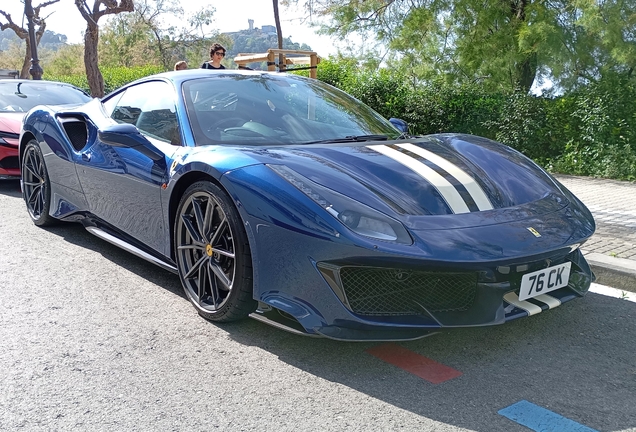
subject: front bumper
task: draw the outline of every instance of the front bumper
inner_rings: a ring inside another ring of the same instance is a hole
[[[411,245],[379,241],[353,234],[328,215],[286,197],[275,196],[266,189],[258,190],[259,179],[242,169],[223,176],[234,181],[225,183],[233,197],[241,197],[237,205],[248,234],[253,262],[254,298],[266,306],[299,323],[305,333],[344,340],[393,340],[416,339],[443,328],[496,325],[552,308],[586,293],[593,279],[592,272],[578,248],[594,233],[594,222],[588,211],[574,202],[569,205],[543,206],[531,203],[518,208],[468,214],[473,223],[455,224],[455,215],[439,217],[436,222],[409,228],[415,242]],[[569,285],[537,300],[517,301],[523,274],[547,268],[566,261],[572,262]],[[446,284],[439,287],[427,280],[446,279]],[[406,283],[413,277],[423,282],[410,286]],[[422,216],[422,221],[430,221],[431,216]],[[427,290],[438,290],[430,296]],[[444,297],[451,292],[450,300]]]
[[[15,145],[6,142],[4,139],[0,138],[0,179],[16,179],[20,177],[20,170],[18,156],[18,149],[17,144]]]
[[[392,255],[352,245],[337,244],[260,223],[258,231],[250,233],[257,238],[252,249],[254,263],[254,283],[255,299],[297,321],[306,333],[342,340],[408,340],[420,338],[443,328],[499,325],[511,320],[533,315],[558,306],[565,302],[585,295],[594,277],[589,266],[579,249],[564,247],[507,260],[453,263]],[[533,300],[519,301],[518,294],[523,274],[547,268],[567,261],[571,262],[569,285]],[[459,287],[452,284],[436,284],[450,274],[452,282],[458,273],[463,276],[458,279]],[[357,280],[346,274],[353,270],[363,275],[359,286],[351,286]],[[407,273],[420,282],[427,277],[434,282],[408,285]],[[379,275],[380,282],[364,279],[368,274]],[[247,226],[259,225],[255,220]]]

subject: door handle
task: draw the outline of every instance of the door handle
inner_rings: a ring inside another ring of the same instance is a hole
[[[82,153],[82,155],[81,156],[83,161],[89,162],[91,159],[91,154],[86,153]]]

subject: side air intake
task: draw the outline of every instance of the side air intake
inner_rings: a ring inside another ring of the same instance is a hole
[[[80,117],[64,117],[59,119],[69,140],[76,151],[82,150],[85,146],[88,140],[88,131],[85,120]]]

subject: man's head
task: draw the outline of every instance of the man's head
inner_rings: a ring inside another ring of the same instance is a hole
[[[174,67],[174,70],[186,70],[187,68],[187,63],[184,61],[180,61],[176,63]]]
[[[214,60],[215,56],[219,57],[219,60],[223,58],[225,56],[226,50],[223,46],[217,43],[215,43],[211,46],[210,51],[210,58]]]

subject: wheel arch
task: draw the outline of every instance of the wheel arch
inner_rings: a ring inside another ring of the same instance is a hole
[[[178,207],[182,197],[186,190],[193,184],[199,181],[208,181],[216,185],[231,197],[231,196],[226,189],[218,180],[208,173],[200,171],[191,171],[181,177],[174,186],[170,195],[168,210],[170,239],[170,257],[172,260],[176,260],[176,256],[174,254],[174,226]]]
[[[29,131],[25,131],[22,135],[20,139],[19,146],[19,163],[21,168],[21,166],[24,152],[27,145],[31,140],[37,140],[36,136],[31,132]]]

